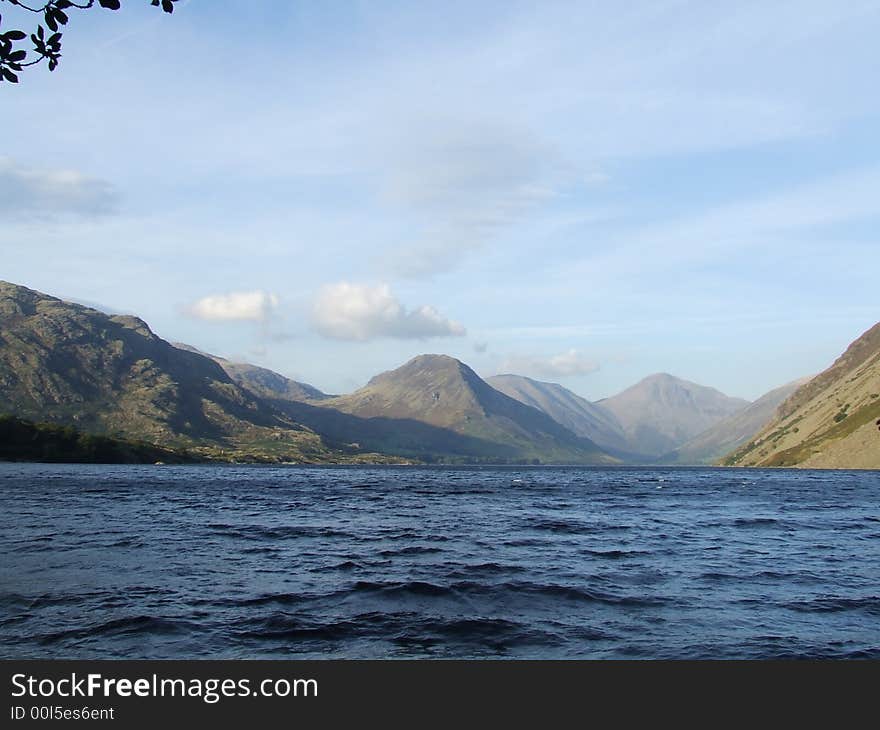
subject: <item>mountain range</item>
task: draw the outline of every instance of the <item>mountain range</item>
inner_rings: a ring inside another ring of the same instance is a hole
[[[617,461],[600,450],[591,440],[577,435],[543,412],[522,403],[495,389],[462,362],[444,355],[422,355],[412,359],[399,368],[376,376],[364,387],[351,394],[330,399],[320,405],[364,419],[417,421],[467,438],[467,451],[473,456],[500,454],[509,459],[571,463],[613,463]]]
[[[133,316],[112,315],[5,282],[0,283],[0,412],[30,420],[72,425],[82,432],[143,441],[208,457],[311,462],[424,460],[497,462],[614,463],[614,459],[540,412],[494,390],[464,364],[444,356],[424,356],[373,379],[365,388],[347,396],[331,397],[314,388],[253,365],[232,363],[185,346],[175,346],[154,334],[145,322]]]
[[[797,386],[801,381],[774,390],[752,403],[726,396],[718,391],[666,374],[657,374],[648,377],[616,396],[593,403],[557,384],[537,381],[519,375],[499,375],[486,379],[493,387],[543,411],[577,434],[589,438],[606,451],[627,463],[685,464],[689,465],[712,464],[743,443],[772,417],[775,409]]]
[[[652,375],[612,397],[592,403],[562,386],[508,373],[483,379],[464,363],[444,355],[421,355],[393,370],[377,375],[353,394],[331,395],[257,365],[233,362],[183,344],[166,342],[135,316],[109,314],[0,281],[0,414],[76,427],[88,445],[89,434],[187,452],[185,457],[310,462],[411,462],[607,464],[629,463],[706,464],[721,460],[736,465],[868,465],[874,463],[876,419],[880,418],[880,325],[867,332],[828,370],[812,380],[781,386],[752,403],[667,374]]]
[[[204,353],[189,345],[175,343],[179,348],[211,358],[239,385],[294,420],[322,434],[327,443],[342,449],[364,449],[431,461],[438,459],[458,461],[549,461],[571,463],[615,463],[615,459],[604,454],[591,442],[568,431],[551,418],[497,392],[464,363],[445,355],[421,355],[395,370],[377,375],[363,388],[349,395],[332,397],[309,385],[257,366],[231,362],[224,358]]]

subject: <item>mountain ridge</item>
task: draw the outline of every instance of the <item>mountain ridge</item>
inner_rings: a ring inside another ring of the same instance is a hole
[[[775,417],[744,445],[727,456],[723,463],[732,466],[793,466],[811,468],[880,468],[880,322],[853,341],[831,366],[799,388],[780,405]]]
[[[216,362],[199,354],[180,350],[156,335],[144,321],[131,315],[111,315],[7,282],[0,282],[0,410],[24,419],[72,425],[91,434],[140,440],[172,448],[191,448],[194,453],[272,455],[306,460],[325,459],[330,453],[320,437],[235,384]]]
[[[185,343],[173,342],[173,346],[182,350],[197,353],[216,362],[232,380],[255,395],[265,399],[290,400],[308,402],[321,400],[333,397],[306,383],[300,382],[264,367],[244,362],[235,361],[203,351]]]
[[[626,438],[622,428],[613,415],[558,383],[554,383],[536,380],[525,376],[508,373],[491,376],[485,379],[492,387],[521,402],[542,411],[577,435],[590,439],[603,449],[616,456],[628,456]]]

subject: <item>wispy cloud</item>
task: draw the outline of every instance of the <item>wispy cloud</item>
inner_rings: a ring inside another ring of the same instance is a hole
[[[604,251],[584,256],[581,261],[559,263],[559,271],[576,279],[600,268],[607,275],[619,272],[629,274],[644,269],[649,277],[664,269],[681,270],[682,266],[714,261],[729,262],[732,254],[764,249],[796,257],[805,249],[809,237],[829,226],[880,220],[880,167],[872,166],[793,185],[758,198],[741,200],[701,211],[695,214],[646,226],[624,228],[608,236],[604,242]]]
[[[589,374],[599,370],[599,364],[576,349],[571,349],[566,352],[549,356],[521,355],[512,355],[504,360],[498,370],[499,373],[510,373],[534,376],[540,378],[562,378]]]
[[[75,170],[60,168],[47,169],[28,166],[15,161],[8,157],[0,157],[0,213],[13,218],[28,219],[51,219],[67,214],[89,217],[101,216],[115,213],[120,197],[113,185],[106,181],[89,177]]]
[[[267,322],[279,305],[279,297],[272,293],[261,290],[256,290],[206,296],[187,306],[184,310],[186,314],[194,318],[209,321],[246,321],[262,323]]]
[[[387,284],[372,285],[341,282],[322,287],[313,305],[312,320],[315,331],[327,337],[342,340],[365,341],[383,337],[403,339],[424,339],[434,337],[463,336],[467,332],[462,325],[443,316],[431,306],[424,305],[408,310],[393,294]]]
[[[411,217],[418,232],[390,255],[391,268],[397,274],[416,278],[455,269],[466,256],[521,219],[537,206],[555,196],[552,175],[556,161],[553,151],[532,136],[497,123],[447,121],[442,125],[414,119],[408,134],[398,140],[394,156],[389,160],[384,197]]]

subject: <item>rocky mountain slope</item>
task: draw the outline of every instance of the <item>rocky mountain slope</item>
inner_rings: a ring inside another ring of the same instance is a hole
[[[266,368],[251,364],[231,361],[225,358],[204,352],[184,343],[174,342],[174,346],[185,351],[193,352],[214,360],[232,380],[258,397],[266,399],[276,399],[309,402],[322,400],[331,397],[313,386],[289,378]]]
[[[296,423],[233,382],[217,363],[196,353],[181,351],[155,335],[143,320],[130,316],[111,316],[85,306],[74,304],[13,284],[0,281],[0,412],[32,420],[74,425],[82,431],[140,440],[175,448],[190,447],[262,456],[275,454],[283,458],[321,460],[331,453],[318,435]]]
[[[441,355],[422,355],[411,360],[399,368],[376,376],[363,388],[352,394],[322,401],[317,405],[322,409],[330,409],[382,426],[412,424],[425,438],[424,443],[411,442],[410,446],[430,452],[454,449],[453,453],[474,458],[496,458],[511,461],[536,460],[547,463],[610,463],[614,461],[591,441],[576,435],[539,410],[525,405],[490,386],[470,368],[456,359]],[[431,436],[434,428],[457,437],[444,443],[432,443]]]
[[[733,450],[745,443],[760,429],[772,419],[779,405],[809,379],[801,379],[770,391],[749,405],[694,437],[660,460],[663,463],[685,465],[707,465],[716,463]]]
[[[744,445],[725,458],[725,464],[747,466],[792,466],[826,468],[880,468],[880,322],[856,339],[829,368],[799,388],[781,404],[774,419]]]
[[[749,401],[730,397],[712,388],[703,386],[666,374],[656,374],[647,377],[635,385],[614,396],[597,402],[597,406],[613,416],[622,427],[629,450],[641,454],[645,460],[653,461],[672,451],[715,424],[749,405]]]

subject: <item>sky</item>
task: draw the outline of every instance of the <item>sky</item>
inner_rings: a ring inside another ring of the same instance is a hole
[[[880,317],[880,98],[880,0],[836,2],[461,2],[181,0],[170,17],[141,0],[126,0],[121,11],[72,12],[58,70],[28,69],[17,86],[0,84],[3,125],[0,165],[0,279],[144,319],[159,336],[233,359],[254,362],[333,393],[348,392],[421,352],[445,353],[461,359],[483,376],[509,371],[562,384],[590,400],[607,397],[656,372],[667,372],[750,400],[786,382],[822,370]],[[22,16],[3,4],[4,29]]]

